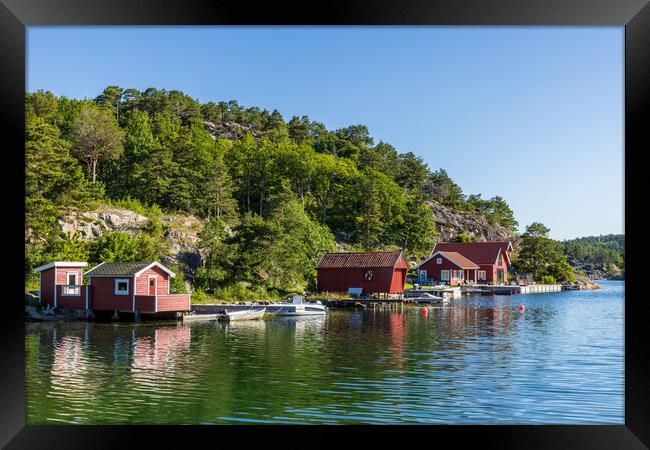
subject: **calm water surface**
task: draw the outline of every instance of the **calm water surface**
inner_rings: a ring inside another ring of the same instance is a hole
[[[88,323],[26,324],[27,423],[56,423],[176,423],[197,424],[234,423],[417,423],[530,424],[573,423],[624,424],[624,282],[605,281],[601,290],[512,296],[472,297],[431,309],[425,318],[415,306],[396,310],[332,310],[323,318],[280,318],[223,325],[210,323],[183,325],[174,323],[114,324]],[[525,305],[525,313],[518,312],[518,305]]]

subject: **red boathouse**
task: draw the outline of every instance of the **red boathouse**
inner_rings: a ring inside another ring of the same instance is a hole
[[[316,267],[317,272],[318,288],[319,292],[347,292],[351,288],[361,288],[365,294],[403,294],[408,266],[401,250],[392,252],[366,252],[328,253],[323,256]]]
[[[423,285],[441,282],[451,285],[456,285],[468,282],[483,284],[501,284],[507,282],[507,275],[510,264],[509,253],[513,248],[511,242],[507,241],[500,242],[482,242],[464,243],[452,242],[435,244],[431,256],[417,266],[418,282]]]
[[[54,262],[36,268],[34,271],[40,274],[40,299],[43,304],[57,307],[101,311],[135,312],[153,314],[161,312],[185,312],[190,310],[190,294],[169,294],[169,280],[176,275],[160,263],[153,262],[102,263],[83,273],[86,262]],[[88,285],[83,284],[84,275],[90,280]]]

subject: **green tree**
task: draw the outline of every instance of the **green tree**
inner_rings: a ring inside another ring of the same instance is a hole
[[[211,160],[209,164],[206,168],[205,179],[203,183],[203,194],[202,198],[205,203],[205,212],[208,218],[214,215],[218,219],[222,219],[229,221],[236,217],[237,204],[233,197],[233,185],[223,158],[224,150],[221,148],[215,148],[212,154]],[[227,141],[220,141],[218,146],[228,148],[232,145]]]
[[[101,235],[92,245],[90,251],[91,262],[95,263],[106,262],[132,262],[138,260],[138,241],[126,233],[120,232],[109,232]]]
[[[545,275],[551,276],[559,282],[568,281],[574,281],[575,277],[573,268],[567,261],[565,256],[558,252],[557,255],[556,260],[547,267],[545,271]]]
[[[407,200],[403,221],[399,232],[401,237],[399,241],[399,246],[409,254],[417,257],[421,257],[429,254],[433,246],[437,233],[434,217],[430,208],[425,204],[412,197]]]
[[[108,110],[115,114],[116,121],[119,121],[120,113],[120,107],[124,90],[118,86],[107,86],[104,90],[95,100],[100,107]]]
[[[81,111],[79,117],[75,120],[71,134],[71,138],[74,152],[78,157],[86,162],[92,178],[92,182],[95,183],[98,164],[104,160],[117,158],[122,153],[122,143],[124,138],[124,134],[113,117],[104,111],[97,108],[89,106]]]
[[[566,259],[560,252],[558,243],[552,239],[548,237],[549,228],[538,222],[534,222],[527,227],[525,232],[521,237],[520,248],[517,259],[512,263],[517,272],[531,274],[535,280],[540,280],[542,276],[554,274],[560,276],[566,276]]]

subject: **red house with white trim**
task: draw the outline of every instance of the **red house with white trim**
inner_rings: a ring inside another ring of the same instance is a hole
[[[34,271],[40,274],[40,299],[43,304],[57,307],[101,311],[112,311],[154,314],[164,312],[184,312],[190,310],[190,294],[170,294],[169,290],[170,278],[176,276],[173,272],[158,262],[101,263],[84,273],[85,262],[54,262],[36,268]],[[88,285],[82,284],[84,275],[90,280]]]
[[[444,282],[450,285],[455,285],[467,283],[492,284],[502,284],[507,282],[507,275],[510,264],[509,252],[513,250],[512,243],[508,241],[498,242],[482,242],[464,243],[452,242],[435,244],[431,256],[417,266],[418,280],[420,284],[431,284],[435,282]]]
[[[317,272],[318,288],[319,292],[347,292],[351,288],[361,288],[365,294],[403,294],[408,266],[401,250],[391,252],[362,252],[328,253],[323,256],[316,267]]]

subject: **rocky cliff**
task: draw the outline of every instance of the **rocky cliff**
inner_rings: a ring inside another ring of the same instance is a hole
[[[61,231],[67,234],[76,233],[81,240],[96,240],[102,233],[118,231],[134,235],[149,222],[149,218],[124,208],[109,206],[103,206],[94,211],[71,212],[58,222]],[[201,219],[191,215],[168,215],[154,220],[159,220],[166,226],[165,238],[171,255],[164,263],[177,264],[189,272],[198,267],[201,261],[200,255],[196,247],[199,233],[203,226]],[[514,240],[515,236],[503,227],[490,225],[484,217],[472,214],[455,212],[446,207],[432,201],[429,205],[435,218],[439,241],[449,240],[458,233],[468,234],[478,241],[501,240]],[[339,246],[343,250],[348,247],[342,239]]]
[[[123,232],[133,236],[152,219],[123,208],[108,206],[103,206],[94,211],[78,212],[70,212],[57,222],[61,231],[67,234],[76,234],[80,240],[93,241],[106,232]],[[170,256],[161,261],[165,264],[176,264],[188,273],[200,265],[200,258],[196,248],[199,233],[204,225],[198,217],[190,215],[168,215],[154,220],[158,220],[165,225],[165,239],[170,251]]]
[[[429,202],[428,205],[431,209],[435,219],[438,233],[437,241],[440,242],[448,241],[458,234],[463,233],[469,235],[476,241],[514,241],[516,238],[512,232],[503,227],[490,225],[484,216],[468,213],[456,212],[436,202]]]

